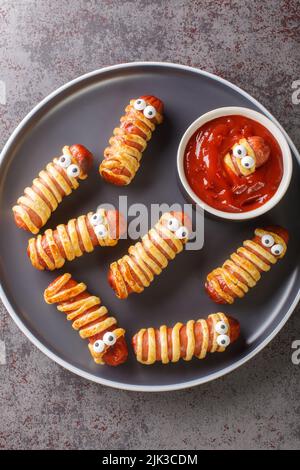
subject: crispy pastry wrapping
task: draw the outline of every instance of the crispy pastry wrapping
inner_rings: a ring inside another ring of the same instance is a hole
[[[285,255],[287,249],[288,237],[287,231],[283,228],[274,226],[275,227],[257,228],[253,239],[244,241],[243,246],[239,248],[224,262],[223,266],[213,270],[207,277],[205,288],[210,297],[217,303],[224,304],[232,304],[236,298],[242,298],[248,292],[249,288],[254,287],[261,277],[261,273],[269,271],[272,265],[274,264]]]
[[[62,267],[66,260],[71,261],[77,257],[81,256],[86,252],[92,252],[96,246],[116,246],[120,237],[126,231],[126,225],[122,214],[115,210],[98,209],[98,211],[89,213],[68,221],[67,225],[61,224],[57,226],[55,230],[50,229],[46,230],[43,234],[29,240],[27,252],[33,266],[40,270],[54,270]]]
[[[128,354],[127,346],[124,338],[125,330],[118,327],[116,319],[108,314],[107,308],[101,304],[101,299],[87,292],[87,286],[83,282],[79,283],[72,279],[71,274],[67,273],[60,276],[52,282],[44,292],[44,298],[46,303],[51,304],[57,304],[57,309],[66,314],[68,320],[72,321],[73,329],[78,330],[81,338],[89,340],[89,349],[94,361],[98,364],[107,364],[113,366],[119,365],[126,361]]]
[[[164,325],[159,328],[154,328],[142,329],[134,335],[132,342],[137,361],[146,365],[150,365],[159,362],[166,364],[170,362],[177,362],[181,359],[189,361],[194,357],[201,359],[205,358],[208,352],[224,352],[227,346],[239,337],[240,330],[238,321],[220,312],[209,315],[207,319],[191,320],[184,324],[178,322],[172,327],[168,327]]]
[[[39,173],[38,177],[33,180],[31,187],[26,187],[23,195],[17,200],[17,204],[12,208],[14,215],[16,225],[21,228],[35,234],[43,227],[64,197],[68,195],[79,186],[79,180],[83,180],[87,178],[90,169],[92,165],[93,155],[83,146],[79,144],[68,146],[63,146],[61,157],[55,157],[51,162],[47,164],[46,168]]]
[[[145,287],[148,287],[153,280],[155,275],[159,275],[163,269],[167,267],[169,261],[175,258],[176,255],[182,251],[184,246],[188,239],[191,223],[189,217],[182,212],[165,212],[155,226],[134,245],[130,246],[127,254],[117,261],[111,264],[108,275],[108,282],[114,290],[117,297],[121,299],[126,299],[131,292],[141,293]]]
[[[163,121],[163,102],[154,96],[141,96],[140,98],[131,100],[129,104],[125,109],[125,115],[121,117],[119,127],[115,128],[112,136],[109,141],[109,145],[104,151],[104,159],[100,165],[99,170],[101,176],[110,183],[117,185],[128,185],[134,177],[139,167],[143,152],[147,146],[147,142],[151,139],[152,133],[155,129],[156,125]]]

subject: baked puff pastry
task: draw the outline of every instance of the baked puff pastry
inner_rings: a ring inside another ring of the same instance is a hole
[[[99,170],[101,176],[110,183],[117,185],[128,185],[134,177],[139,167],[143,152],[147,145],[157,124],[160,124],[163,120],[163,102],[154,96],[148,95],[136,99],[132,99],[129,104],[125,109],[125,115],[121,117],[119,127],[115,128],[112,136],[109,141],[109,145],[104,152],[104,159],[100,165]]]
[[[270,147],[261,136],[252,136],[247,138],[243,138],[233,145],[229,152],[225,155],[224,160],[225,168],[230,175],[243,176],[248,176],[253,173],[269,159],[270,153]]]
[[[283,258],[287,249],[288,237],[288,233],[285,229],[275,226],[266,228],[257,228],[253,239],[244,241],[243,245],[224,262],[223,266],[215,269],[208,275],[205,285],[206,290],[211,299],[220,304],[232,304],[236,298],[243,298],[250,288],[255,286],[261,277],[261,273],[269,271],[272,265],[276,263],[279,259]]]
[[[79,180],[86,180],[93,161],[93,154],[82,145],[76,144],[69,146],[63,146],[61,157],[56,157],[39,173],[38,177],[33,180],[31,187],[25,188],[24,193],[17,201],[17,205],[12,208],[16,225],[21,228],[35,234],[43,227],[64,197],[68,195],[79,186]]]
[[[112,366],[120,365],[126,361],[128,354],[127,346],[124,338],[125,330],[118,327],[116,319],[108,314],[107,308],[101,304],[101,298],[88,293],[86,284],[76,282],[68,272],[60,276],[52,282],[44,292],[44,299],[47,304],[57,304],[57,309],[66,314],[67,319],[73,322],[72,325],[74,329],[78,331],[81,338],[89,340],[89,349],[94,361],[98,364],[106,364]]]
[[[150,365],[159,362],[166,364],[170,362],[176,363],[181,359],[189,361],[194,357],[200,359],[204,359],[208,352],[224,352],[228,345],[233,342],[239,337],[240,329],[238,321],[220,312],[209,315],[207,319],[191,320],[184,324],[178,322],[172,327],[168,327],[164,325],[159,328],[154,328],[142,329],[134,335],[132,342],[137,361],[146,365]]]
[[[54,270],[62,267],[66,260],[71,261],[77,257],[81,256],[86,252],[92,252],[96,246],[115,246],[123,233],[125,233],[126,227],[125,221],[121,213],[115,210],[98,209],[98,211],[89,213],[68,221],[67,225],[63,224],[58,225],[55,230],[49,229],[45,231],[43,235],[39,234],[39,236],[29,239],[27,252],[33,266],[40,270]]]
[[[155,275],[159,275],[162,271],[175,256],[182,251],[184,246],[188,239],[191,223],[189,217],[182,212],[165,212],[158,222],[147,234],[142,237],[141,241],[129,247],[128,254],[110,265],[108,276],[108,282],[115,292],[116,296],[121,299],[126,299],[131,292],[141,293],[153,280]]]

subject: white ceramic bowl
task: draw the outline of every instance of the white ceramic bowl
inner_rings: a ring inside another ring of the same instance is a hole
[[[198,118],[188,127],[181,140],[178,148],[177,157],[177,168],[180,180],[188,196],[192,200],[206,211],[214,216],[231,220],[245,220],[257,217],[269,211],[281,200],[288,188],[291,179],[292,171],[292,158],[289,146],[281,130],[268,118],[264,115],[251,109],[240,107],[225,107],[215,109],[206,113]],[[190,186],[187,180],[184,169],[184,155],[187,144],[192,135],[202,126],[206,123],[216,118],[230,115],[240,115],[252,119],[267,128],[277,141],[281,149],[283,158],[283,175],[279,186],[275,194],[263,205],[253,210],[245,212],[237,213],[226,212],[213,208],[196,195]]]

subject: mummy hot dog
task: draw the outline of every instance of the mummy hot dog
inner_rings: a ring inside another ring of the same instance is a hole
[[[87,287],[83,282],[79,283],[72,279],[71,274],[67,273],[59,277],[50,284],[44,293],[44,298],[47,304],[58,304],[57,309],[67,315],[67,319],[73,322],[72,325],[75,330],[79,330],[79,334],[81,338],[89,340],[89,349],[92,356],[97,364],[105,364],[113,366],[119,365],[126,361],[128,354],[127,346],[124,338],[125,330],[117,327],[117,321],[114,317],[110,317],[106,307],[101,305],[101,299],[88,293]]]
[[[125,108],[125,115],[120,118],[120,126],[114,129],[113,134],[109,141],[109,145],[104,152],[104,159],[100,165],[99,170],[101,176],[110,183],[117,185],[128,185],[134,177],[140,165],[142,154],[147,145],[157,124],[161,123],[163,119],[163,102],[154,96],[141,96],[140,98],[131,100],[129,105]]]
[[[270,155],[270,148],[263,138],[259,136],[253,136],[240,139],[224,157],[224,161],[225,167],[229,173],[238,176],[248,176],[256,171],[255,170],[264,164],[268,159]]]
[[[128,254],[124,256],[116,262],[111,263],[108,275],[108,282],[114,290],[117,297],[124,300],[131,292],[141,293],[145,287],[148,287],[153,280],[155,275],[159,275],[163,269],[167,266],[169,261],[175,258],[178,253],[182,251],[184,246],[188,239],[190,224],[190,220],[187,215],[181,212],[165,212],[158,222],[147,234],[142,237],[141,241],[129,247]]]
[[[172,362],[177,362],[181,359],[189,361],[194,357],[202,360],[208,352],[223,352],[229,344],[233,342],[239,337],[240,331],[239,324],[236,320],[221,313],[216,313],[208,316],[206,320],[201,319],[196,321],[190,320],[186,324],[178,323],[174,327],[170,328],[164,325],[156,329],[152,328],[142,329],[132,338],[133,346],[138,362],[149,365],[159,361],[165,364]]]
[[[270,227],[263,229],[259,228],[255,230],[255,237],[251,240],[246,240],[241,247],[226,260],[222,267],[213,270],[207,277],[205,288],[208,294],[216,303],[227,304],[232,304],[236,298],[242,298],[248,292],[249,288],[254,287],[261,277],[261,272],[265,272],[270,270],[271,266],[284,256],[287,250],[288,234],[286,230],[280,227]]]
[[[49,229],[45,231],[43,235],[39,234],[37,237],[29,239],[27,252],[33,266],[40,270],[54,270],[62,267],[66,260],[71,261],[76,257],[82,256],[84,252],[92,252],[96,246],[113,246],[117,244],[120,237],[126,230],[125,223],[123,217],[118,211],[112,210],[99,209],[97,212],[91,212],[76,219],[71,219],[66,225],[62,224],[58,225],[55,230]]]
[[[40,172],[38,177],[34,179],[31,187],[25,188],[24,195],[17,200],[17,204],[12,209],[14,214],[15,222],[17,226],[34,234],[38,233],[40,228],[44,226],[63,198],[79,186],[79,180],[83,180],[87,178],[90,169],[92,165],[93,157],[91,153],[83,146],[79,144],[68,146],[64,146],[60,157],[55,157],[52,162],[48,163],[45,169]]]

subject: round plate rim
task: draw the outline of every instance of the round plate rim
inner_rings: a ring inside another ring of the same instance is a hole
[[[164,385],[163,386],[157,385],[153,386],[149,385],[136,385],[105,379],[83,371],[79,368],[72,365],[49,350],[42,342],[38,340],[24,324],[14,310],[0,282],[0,296],[5,307],[13,320],[19,328],[34,345],[48,357],[66,369],[88,380],[117,389],[132,391],[151,392],[159,392],[179,390],[189,388],[212,381],[231,372],[247,362],[262,350],[278,333],[283,327],[295,309],[300,299],[300,286],[292,304],[281,321],[273,331],[255,348],[244,357],[233,364],[207,376],[178,384]],[[0,172],[2,168],[4,160],[14,142],[22,129],[33,116],[46,104],[69,88],[94,76],[120,69],[125,68],[145,66],[156,66],[188,71],[193,72],[221,83],[237,92],[249,100],[277,125],[283,133],[300,165],[300,155],[295,145],[287,133],[273,115],[258,101],[249,94],[236,85],[225,79],[214,74],[195,67],[168,62],[150,61],[138,61],[134,62],[122,63],[97,69],[82,75],[64,84],[49,94],[42,100],[25,116],[12,133],[4,146],[0,156]]]

